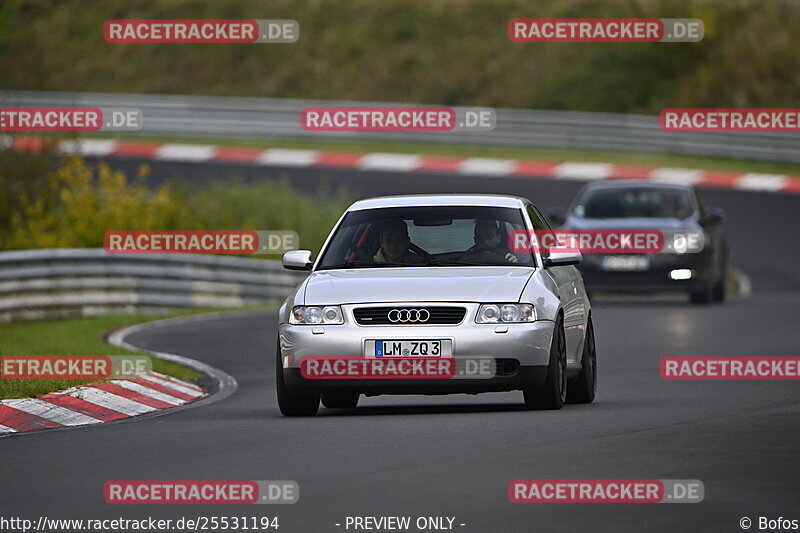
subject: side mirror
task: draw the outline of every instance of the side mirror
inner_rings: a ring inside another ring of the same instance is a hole
[[[553,226],[562,226],[566,221],[566,210],[560,206],[556,206],[548,209],[545,213],[545,215],[549,223]]]
[[[705,220],[709,223],[716,223],[721,222],[725,220],[725,216],[724,212],[721,208],[715,207],[708,207]]]
[[[551,252],[548,258],[545,259],[544,264],[544,268],[548,268],[552,266],[561,266],[576,265],[582,261],[582,254],[579,252]]]
[[[313,263],[311,260],[311,251],[307,250],[295,250],[284,253],[282,260],[282,266],[287,270],[309,271],[313,268]]]

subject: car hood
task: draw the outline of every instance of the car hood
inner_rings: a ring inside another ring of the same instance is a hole
[[[663,230],[676,229],[683,229],[695,226],[691,218],[683,220],[675,218],[617,218],[589,219],[570,216],[566,223],[562,229],[585,230],[620,229],[658,229]]]
[[[533,271],[532,267],[514,267],[495,266],[491,267],[414,267],[329,270],[318,271],[310,275],[305,285],[305,305],[414,301],[517,302]]]

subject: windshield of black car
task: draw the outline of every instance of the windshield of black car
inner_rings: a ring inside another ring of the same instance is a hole
[[[323,253],[318,269],[430,266],[534,266],[531,253],[510,253],[509,236],[513,231],[526,230],[522,210],[515,208],[476,206],[428,206],[424,207],[399,207],[371,209],[350,212],[345,217]]]
[[[685,219],[693,213],[693,205],[690,196],[687,191],[677,188],[633,188],[622,187],[616,188],[587,191],[576,205],[573,212],[577,217],[595,219],[620,218],[672,218]]]

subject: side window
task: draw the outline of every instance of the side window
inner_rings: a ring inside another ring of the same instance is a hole
[[[701,220],[705,218],[707,214],[707,207],[701,197],[695,192],[693,192],[694,197],[699,211],[699,215]]]
[[[544,218],[533,205],[529,204],[526,209],[530,219],[536,232],[543,232],[552,231],[550,227]],[[540,252],[543,259],[549,258],[549,251],[542,249]]]

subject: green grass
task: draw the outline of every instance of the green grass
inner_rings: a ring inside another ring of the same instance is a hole
[[[27,322],[16,322],[0,324],[0,355],[115,355],[146,354],[142,352],[127,351],[107,344],[104,339],[107,334],[122,327],[156,319],[191,315],[211,311],[211,309],[192,309],[157,315],[142,315],[110,316]],[[0,399],[34,397],[98,380],[49,380],[27,379],[0,379]],[[178,364],[151,357],[153,370],[188,381],[193,381],[201,377],[200,373]]]
[[[299,233],[299,247],[317,252],[331,228],[351,201],[347,187],[336,184],[303,193],[293,188],[288,179],[265,180],[248,183],[234,174],[198,187],[191,187],[176,174],[168,184],[147,188],[142,174],[113,171],[103,162],[87,162],[78,157],[59,158],[51,153],[0,152],[0,250],[75,247],[101,247],[106,230],[291,230]],[[255,259],[277,258],[281,255],[250,254]],[[143,163],[140,170],[149,166]]]
[[[229,0],[222,2],[192,0],[113,2],[5,0],[0,4],[0,89],[165,93],[383,101],[656,114],[665,107],[795,107],[800,84],[799,51],[800,2],[772,0],[479,0]],[[506,36],[509,19],[529,17],[638,17],[701,18],[706,34],[699,43],[514,43]],[[296,19],[300,26],[300,40],[292,44],[109,44],[102,38],[103,21],[116,18],[139,19],[221,18]]]

